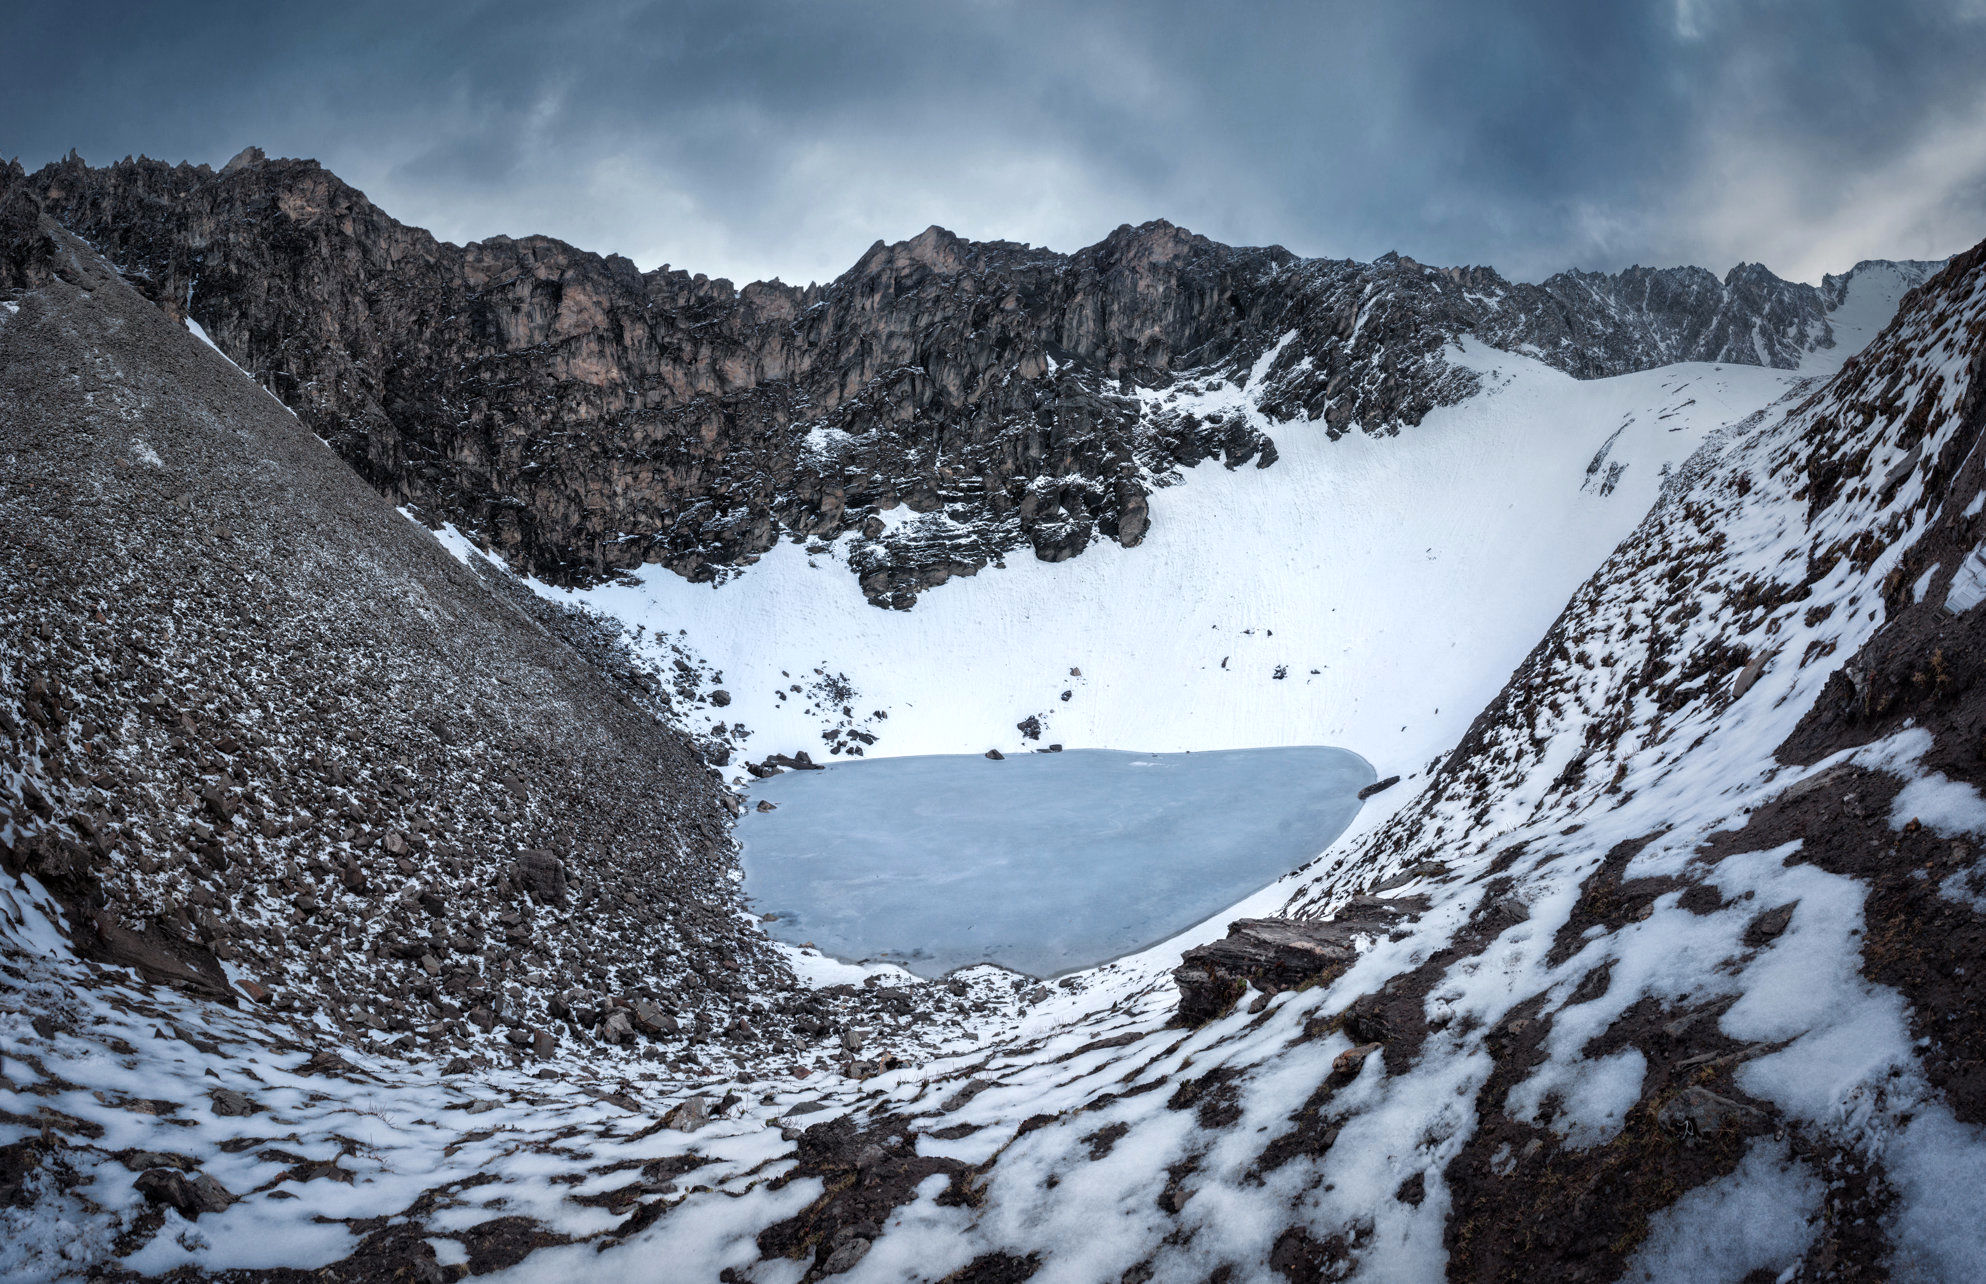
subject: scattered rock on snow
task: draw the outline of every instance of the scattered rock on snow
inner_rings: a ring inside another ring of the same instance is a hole
[[[1342,973],[1356,959],[1359,937],[1385,936],[1395,925],[1418,914],[1426,902],[1418,898],[1385,899],[1365,896],[1351,898],[1339,915],[1329,920],[1249,919],[1234,921],[1225,940],[1189,949],[1173,975],[1180,988],[1180,1006],[1175,1020],[1182,1025],[1199,1025],[1227,1013],[1251,984],[1266,994],[1326,983]]]
[[[712,1117],[711,1099],[705,1095],[699,1094],[690,1097],[674,1107],[665,1114],[662,1121],[664,1127],[683,1132],[695,1132],[709,1123]]]
[[[245,1117],[259,1112],[262,1108],[244,1094],[230,1089],[223,1088],[212,1091],[211,1098],[213,1113],[218,1116],[227,1117]]]
[[[190,1220],[196,1220],[202,1213],[223,1211],[235,1202],[236,1197],[212,1177],[197,1170],[189,1173],[166,1168],[151,1168],[142,1173],[134,1180],[134,1186],[148,1201],[175,1209]]]

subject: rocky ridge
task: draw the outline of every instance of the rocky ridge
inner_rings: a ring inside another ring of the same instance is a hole
[[[1490,268],[1433,268],[1395,254],[1368,264],[1221,245],[1163,222],[1125,228],[1072,256],[1008,242],[971,243],[935,227],[906,242],[874,245],[846,274],[822,286],[731,282],[591,254],[543,236],[452,245],[397,222],[313,161],[271,160],[252,147],[220,170],[139,159],[93,169],[74,156],[37,172],[0,168],[0,219],[49,215],[91,242],[171,315],[187,315],[396,503],[474,532],[519,568],[567,584],[654,562],[696,579],[720,577],[784,539],[854,541],[849,560],[871,602],[907,608],[921,591],[1025,549],[1050,562],[1078,554],[1096,538],[1136,545],[1149,527],[1148,494],[1201,460],[1270,466],[1275,443],[1243,419],[1206,420],[1132,392],[1265,379],[1271,421],[1320,424],[1328,434],[1396,432],[1477,390],[1477,376],[1442,355],[1463,337],[1534,356],[1584,379],[1688,360],[1793,365],[1829,345],[1843,277],[1812,288],[1742,264],[1721,280],[1699,268],[1561,274],[1536,285],[1509,282]],[[1902,264],[1918,280],[1936,264]]]
[[[601,622],[550,606],[477,558],[455,559],[362,483],[281,406],[124,283],[81,243],[47,224],[11,262],[37,286],[0,306],[0,395],[7,448],[0,549],[0,858],[62,899],[81,953],[223,1001],[253,1003],[317,1036],[406,1055],[540,1060],[575,1042],[630,1061],[690,1067],[748,1056],[840,1057],[838,1008],[805,990],[741,911],[728,822],[738,806],[672,717],[698,683],[638,662]]]

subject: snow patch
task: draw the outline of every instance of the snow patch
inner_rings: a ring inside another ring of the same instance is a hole
[[[1692,1190],[1650,1219],[1649,1235],[1622,1278],[1631,1280],[1664,1281],[1740,1280],[1760,1271],[1776,1275],[1797,1265],[1814,1237],[1826,1184],[1780,1142],[1755,1142],[1735,1170],[1715,1183]]]
[[[1986,598],[1986,544],[1975,548],[1958,566],[1948,587],[1945,600],[1946,609],[1955,614],[1962,614]]]

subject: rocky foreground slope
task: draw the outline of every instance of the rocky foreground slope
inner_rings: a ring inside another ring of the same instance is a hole
[[[798,994],[736,920],[706,829],[724,803],[585,632],[465,570],[358,484],[272,401],[52,227],[12,261],[0,337],[8,431],[8,878],[1,892],[0,1274],[445,1280],[469,1274],[750,1280],[1973,1279],[1986,1261],[1976,1194],[1986,1182],[1986,1044],[1975,963],[1986,926],[1980,604],[1986,597],[1986,245],[1952,261],[1837,376],[1711,438],[1594,577],[1424,787],[1290,884],[1269,914],[1187,954],[1126,960],[995,1009],[990,982]],[[604,1037],[607,999],[631,1021],[681,990],[706,1030],[624,1045]],[[438,1002],[498,995],[517,997],[552,1045],[448,1015]],[[255,996],[279,931],[320,951],[281,980],[323,1023]],[[388,1029],[370,1038],[332,989],[405,977],[371,1002]],[[596,969],[617,986],[584,1021],[551,1009]],[[415,764],[417,728],[462,716],[447,763]],[[442,908],[420,957],[395,957],[427,891]],[[973,1003],[981,1024],[946,1047],[931,1034]]]
[[[1393,254],[1373,263],[1302,259],[1280,248],[1230,248],[1162,222],[1121,229],[1073,256],[1007,242],[971,243],[935,227],[907,242],[877,245],[827,285],[731,282],[594,255],[543,236],[452,245],[397,222],[313,161],[270,160],[251,148],[220,170],[137,159],[94,170],[74,157],[31,174],[0,168],[0,206],[16,221],[46,213],[88,240],[170,315],[187,315],[380,489],[426,516],[477,532],[520,568],[566,584],[649,562],[704,579],[751,560],[781,538],[857,540],[851,563],[872,602],[907,607],[922,590],[1022,549],[1058,561],[1103,538],[1134,546],[1149,526],[1148,494],[1204,458],[1269,466],[1276,448],[1260,423],[1150,405],[1132,392],[1238,379],[1274,349],[1260,403],[1270,421],[1321,420],[1331,433],[1396,431],[1477,390],[1477,375],[1444,359],[1443,347],[1464,334],[1588,378],[1691,360],[1793,366],[1836,343],[1830,318],[1850,278],[1795,285],[1749,263],[1720,279],[1699,268],[1560,274],[1536,286],[1507,281],[1490,268],[1433,268]],[[941,518],[902,529],[883,515],[899,506]],[[1936,264],[1879,264],[1914,285]]]
[[[305,1027],[408,1054],[544,1055],[574,1037],[684,1066],[754,1048],[769,1057],[813,1043],[792,1022],[820,1031],[785,966],[741,916],[728,828],[735,806],[689,740],[666,724],[675,674],[644,670],[594,622],[549,607],[476,559],[460,563],[383,501],[272,398],[130,288],[82,244],[48,226],[35,237],[37,285],[0,310],[0,408],[7,461],[0,538],[0,730],[6,752],[0,835],[9,870],[32,875],[62,902],[83,955],[231,1002],[240,993]]]

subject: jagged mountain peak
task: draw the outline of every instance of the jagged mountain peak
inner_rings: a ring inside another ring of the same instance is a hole
[[[1882,260],[1860,260],[1843,274],[1824,274],[1820,288],[1830,310],[1840,307],[1854,283],[1872,278],[1882,278],[1891,283],[1899,296],[1936,275],[1950,260]]]
[[[219,172],[223,175],[230,175],[242,169],[262,164],[268,160],[265,152],[258,146],[251,145],[244,148],[228,161]]]
[[[1236,252],[1205,237],[1163,219],[1155,219],[1137,225],[1121,224],[1100,241],[1078,252],[1073,258],[1093,263],[1103,270],[1121,266],[1130,267],[1172,263],[1192,255],[1211,252]],[[1274,254],[1287,254],[1278,247],[1267,252]]]
[[[170,313],[184,309],[381,488],[429,516],[473,530],[517,564],[557,581],[587,580],[653,561],[695,578],[721,577],[782,539],[856,538],[863,589],[878,604],[908,606],[922,590],[1021,550],[1058,561],[1103,538],[1134,545],[1147,529],[1147,496],[1180,468],[1214,456],[1232,465],[1275,458],[1268,430],[1394,433],[1479,390],[1479,379],[1446,355],[1465,336],[1590,379],[1690,359],[1794,367],[1834,342],[1828,311],[1851,292],[1790,284],[1752,264],[1719,278],[1699,268],[1560,274],[1537,286],[1511,283],[1489,268],[1433,268],[1393,251],[1373,263],[1299,258],[1281,247],[1227,247],[1161,219],[1122,227],[1072,256],[1009,242],[972,242],[936,225],[905,242],[874,244],[848,272],[824,286],[747,285],[595,255],[549,237],[493,237],[459,248],[395,221],[316,162],[260,160],[221,172],[143,161],[92,169],[77,160],[8,178],[6,199],[45,211],[101,248]],[[1128,397],[1129,390],[1166,388],[1196,369],[1239,381],[1273,350],[1254,392],[1262,423],[1183,415]],[[944,517],[898,533],[881,516],[898,504]]]

